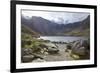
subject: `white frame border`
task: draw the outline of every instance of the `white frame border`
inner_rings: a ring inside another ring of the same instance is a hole
[[[73,8],[69,7],[56,7],[52,6],[54,7],[50,6],[43,6],[29,5],[18,5],[17,3],[16,8],[16,69],[32,68],[49,67],[66,66],[83,65],[94,64],[94,44],[93,46],[94,42],[94,9],[79,8],[75,8],[71,7]],[[63,11],[78,12],[86,12],[90,13],[90,40],[91,38],[90,46],[91,50],[90,48],[90,60],[84,60],[82,61],[83,60],[78,61],[80,60],[74,61],[65,61],[61,62],[63,61],[59,62],[50,62],[36,63],[21,63],[21,46],[20,48],[21,44],[21,13],[20,15],[21,9],[37,10],[50,10],[59,11]]]

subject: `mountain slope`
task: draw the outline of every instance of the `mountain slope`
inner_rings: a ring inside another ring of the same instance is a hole
[[[51,35],[55,34],[56,30],[56,28],[55,30],[56,25],[59,25],[55,23],[45,19],[41,17],[34,17],[36,16],[32,17],[33,18],[29,19],[22,18],[22,24],[23,24],[27,26],[33,30],[41,34],[42,35]],[[51,31],[51,29],[52,29],[52,30]]]
[[[85,20],[78,22],[70,24],[67,24],[64,29],[66,29],[66,31],[64,31],[65,36],[66,35],[70,35],[81,36],[89,36],[90,34],[90,16],[88,16]]]
[[[33,35],[37,35],[39,34],[35,32],[26,26],[24,25],[22,25],[21,28],[21,32],[26,34]]]
[[[85,36],[89,35],[90,21],[90,16],[89,16],[85,19],[82,21],[73,23],[65,24],[58,24],[54,22],[48,20],[41,17],[39,17],[33,16],[33,17],[28,19],[23,16],[21,18],[21,23],[33,30],[34,31],[39,33],[37,34],[43,35],[47,35],[45,36],[49,35],[53,36],[54,35],[73,35],[77,36],[75,35],[79,36],[77,35],[82,36],[84,36],[87,35]],[[85,34],[82,34],[83,33]]]

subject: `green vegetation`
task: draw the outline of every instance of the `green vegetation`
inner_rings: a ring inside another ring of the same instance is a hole
[[[38,34],[37,33],[32,31],[31,29],[27,27],[22,25],[21,34],[21,48],[27,48],[28,50],[28,48],[33,50],[33,52],[39,51],[40,49],[38,45],[42,44],[41,43],[41,40],[37,39],[36,37],[38,37]],[[32,37],[34,36],[35,34],[35,37]]]
[[[76,30],[68,32],[65,32],[64,34],[72,36],[90,36],[90,30],[88,29],[82,30],[80,31],[76,29]]]
[[[78,42],[79,41],[74,41],[70,43],[58,42],[51,42],[48,40],[38,39],[39,35],[37,32],[33,31],[29,28],[26,26],[22,25],[21,28],[22,28],[21,31],[21,51],[22,49],[21,54],[22,54],[21,57],[22,62],[32,62],[33,60],[35,61],[36,59],[45,60],[44,58],[43,56],[46,55],[48,56],[46,57],[45,58],[51,60],[51,59],[54,60],[57,58],[59,60],[61,58],[63,59],[61,60],[66,59],[66,56],[65,55],[70,52],[68,51],[71,50],[69,56],[71,58],[77,60],[84,59],[88,59],[89,57],[89,48],[90,48],[88,44],[89,44],[89,39],[87,43],[85,41],[84,46],[81,46],[81,48],[77,47],[77,45],[74,46],[74,44]],[[88,36],[90,31],[88,30],[90,29],[85,29],[87,30],[81,31],[77,30],[69,32],[70,33],[66,33],[66,34],[71,35],[84,36],[82,35]],[[65,45],[66,50],[62,52],[62,51],[59,50],[60,47],[61,49],[64,48]],[[87,55],[80,55],[81,52],[85,53],[84,52],[85,50],[86,54]],[[57,55],[59,56],[58,57],[55,57],[54,54]],[[62,48],[58,45],[62,45],[63,46]],[[80,44],[80,40],[78,45],[80,46],[81,42]],[[59,55],[60,53],[61,55],[60,57]],[[49,57],[53,56],[52,57],[52,58]],[[86,50],[83,49],[85,48]],[[75,49],[77,50],[74,50]],[[81,50],[82,49],[84,50]],[[52,59],[53,58],[55,59]]]
[[[38,34],[26,26],[25,25],[21,25],[21,32],[24,33],[31,35],[38,35]]]

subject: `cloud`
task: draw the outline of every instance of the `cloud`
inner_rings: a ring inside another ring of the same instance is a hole
[[[53,21],[59,24],[64,24],[76,22],[84,20],[86,18],[88,18],[86,17],[90,14],[89,13],[85,13],[73,12],[58,12],[44,11],[32,11],[26,10],[22,10],[22,15],[30,17],[35,16],[41,17],[47,19],[51,21]]]

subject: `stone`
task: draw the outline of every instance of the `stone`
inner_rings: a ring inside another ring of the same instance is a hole
[[[22,48],[21,52],[22,56],[27,55],[32,55],[33,53],[32,49],[26,48]]]
[[[58,49],[53,47],[49,47],[48,49],[48,53],[55,54],[59,52],[59,50]]]
[[[75,59],[80,59],[79,55],[73,54],[70,56],[73,57]]]
[[[66,46],[65,52],[69,52],[67,51],[72,49],[72,44],[70,43],[69,42]]]
[[[79,55],[85,55],[86,53],[85,47],[79,47],[81,48],[74,49],[73,48],[72,53]]]
[[[26,55],[22,57],[22,62],[31,62],[34,58],[36,56],[32,55]]]
[[[34,60],[32,61],[34,62],[47,62],[45,60],[38,58]]]
[[[83,59],[88,58],[89,58],[90,48],[90,44],[88,40],[79,40],[75,42],[74,42],[72,46],[72,52],[70,53],[77,55],[82,59],[85,58]]]

